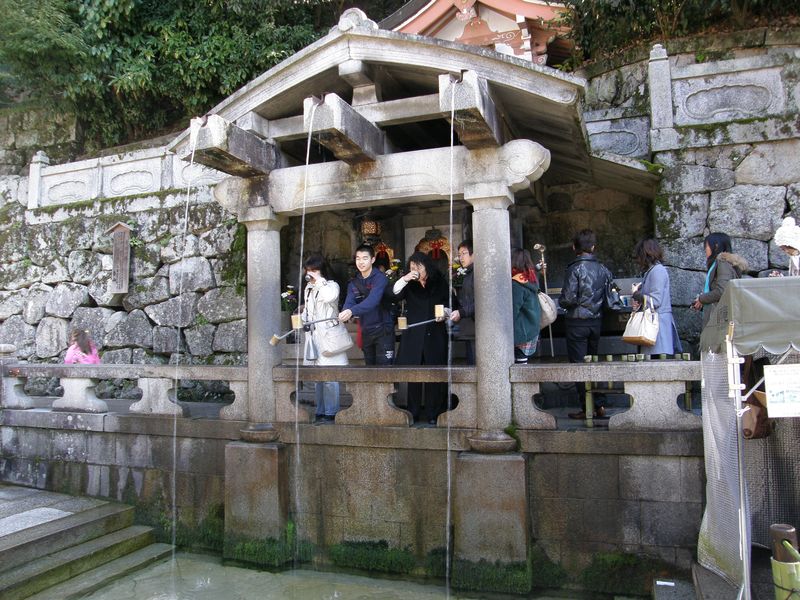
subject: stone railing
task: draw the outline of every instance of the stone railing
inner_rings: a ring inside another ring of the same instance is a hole
[[[195,186],[214,185],[224,178],[225,174],[196,163],[191,164],[180,159],[162,147],[50,166],[48,157],[42,152],[37,152],[30,164],[27,205],[29,209],[63,205],[102,198],[109,198],[156,193],[164,190],[185,188],[188,184]]]
[[[532,401],[533,395],[538,393],[542,382],[622,382],[624,393],[630,395],[632,404],[630,409],[612,416],[609,421],[609,429],[663,430],[701,429],[702,425],[700,417],[687,410],[681,409],[677,403],[678,396],[686,391],[687,382],[699,381],[701,377],[700,363],[696,361],[668,360],[655,360],[640,362],[613,362],[512,366],[511,373],[514,418],[521,429],[556,429],[555,416],[537,408]]]
[[[609,422],[609,429],[664,430],[689,430],[702,428],[700,417],[678,406],[677,397],[686,391],[687,383],[700,380],[700,363],[695,361],[657,360],[636,363],[618,362],[580,364],[550,364],[514,366],[509,370],[512,387],[512,416],[520,429],[557,429],[555,415],[537,407],[533,400],[543,382],[620,382],[632,400],[632,408],[612,416]],[[410,426],[411,414],[394,404],[395,384],[452,381],[451,393],[459,398],[456,408],[439,416],[437,425],[464,428],[477,428],[477,401],[476,372],[473,367],[454,366],[450,371],[444,367],[299,367],[280,366],[273,369],[273,378],[278,388],[277,422],[311,422],[311,416],[305,408],[295,404],[292,396],[300,382],[336,381],[345,382],[353,397],[352,406],[339,412],[336,419],[337,424],[397,426]]]
[[[414,383],[452,383],[451,393],[458,397],[459,403],[454,409],[439,416],[437,425],[441,427],[476,428],[477,424],[476,403],[476,371],[474,367],[455,366],[450,369],[443,367],[405,367],[401,366],[385,367],[299,367],[281,366],[273,369],[273,378],[277,387],[276,421],[283,422],[298,420],[303,423],[310,422],[312,417],[305,408],[296,405],[292,396],[298,387],[298,382],[336,381],[345,383],[348,391],[353,397],[352,405],[336,414],[336,423],[350,425],[406,426],[412,425],[411,413],[394,405],[395,384]]]
[[[52,410],[92,413],[108,413],[108,404],[95,396],[94,389],[97,380],[108,379],[135,379],[142,392],[142,399],[131,404],[129,411],[136,414],[157,415],[184,415],[182,407],[174,401],[176,380],[226,381],[236,396],[233,404],[223,407],[220,412],[220,419],[247,420],[247,369],[243,367],[153,365],[60,365],[7,363],[2,364],[2,394],[0,398],[0,407],[7,409],[24,409],[36,407],[35,399],[22,391],[28,377],[59,377],[64,391],[63,396],[53,401]]]
[[[632,401],[631,409],[613,415],[609,422],[609,429],[650,430],[692,430],[701,428],[700,417],[678,406],[677,397],[686,391],[688,383],[700,380],[700,363],[695,361],[660,360],[634,363],[618,362],[578,364],[549,364],[514,366],[510,368],[513,419],[522,430],[557,429],[556,416],[537,407],[533,399],[544,382],[619,382]],[[457,407],[439,416],[437,426],[476,429],[478,408],[476,368],[463,366],[447,367],[306,367],[278,366],[272,371],[276,390],[276,422],[311,422],[312,416],[306,408],[296,402],[300,382],[343,381],[352,397],[352,405],[341,410],[336,418],[336,424],[407,427],[412,424],[411,413],[395,405],[396,384],[451,382],[451,391],[458,399]],[[53,410],[98,413],[108,412],[108,405],[94,395],[95,382],[102,379],[134,379],[144,395],[130,406],[130,412],[136,414],[183,415],[183,410],[173,399],[176,380],[227,381],[235,395],[235,402],[220,411],[220,419],[248,420],[247,371],[245,367],[153,365],[60,365],[7,363],[2,364],[2,391],[0,406],[9,409],[35,408],[35,400],[22,391],[27,377],[59,377],[65,394],[53,402]]]

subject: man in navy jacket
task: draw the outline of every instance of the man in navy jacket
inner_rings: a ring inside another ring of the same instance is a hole
[[[395,344],[394,326],[390,312],[383,305],[384,293],[388,284],[388,279],[380,270],[373,268],[375,261],[374,249],[369,245],[363,244],[356,249],[355,262],[358,273],[348,284],[346,299],[338,318],[342,323],[354,317],[359,318],[360,336],[366,365],[388,365],[393,364]]]

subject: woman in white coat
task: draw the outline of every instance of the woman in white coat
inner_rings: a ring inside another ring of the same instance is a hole
[[[321,255],[316,254],[308,257],[304,263],[304,267],[307,283],[304,294],[304,304],[301,315],[304,323],[329,318],[337,319],[311,325],[306,333],[306,348],[304,365],[329,366],[343,366],[348,364],[347,352],[343,352],[332,356],[323,356],[319,351],[309,351],[308,345],[313,342],[316,349],[320,347],[319,340],[325,328],[337,325],[339,310],[339,285],[330,277],[327,263]],[[316,386],[316,423],[333,423],[340,407],[339,394],[339,382],[318,382]]]

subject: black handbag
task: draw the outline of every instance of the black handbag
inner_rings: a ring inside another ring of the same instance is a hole
[[[619,292],[619,288],[610,276],[605,285],[604,294],[604,308],[610,311],[619,312],[623,307]]]

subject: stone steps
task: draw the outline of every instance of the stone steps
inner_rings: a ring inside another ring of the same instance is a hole
[[[132,573],[153,563],[171,556],[172,546],[168,544],[154,543],[122,557],[109,562],[41,592],[29,597],[28,600],[68,600],[79,599],[104,587],[117,579]]]
[[[33,560],[0,574],[0,597],[4,600],[21,600],[107,563],[145,547],[153,543],[152,529],[144,526],[129,526],[57,551]]]
[[[0,571],[6,571],[41,557],[82,543],[106,534],[128,527],[133,524],[134,512],[132,507],[111,503],[105,504],[30,527],[0,537]]]

